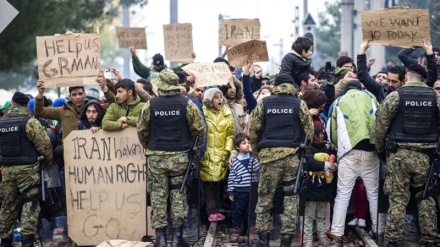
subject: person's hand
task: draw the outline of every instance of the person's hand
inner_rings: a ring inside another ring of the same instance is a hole
[[[419,65],[425,68],[426,71],[427,69],[427,67],[425,63],[426,61],[426,57],[421,57],[423,58],[418,58],[417,61]]]
[[[348,82],[357,78],[356,76],[357,75],[352,72],[348,72],[344,77],[343,79],[344,83],[348,83]]]
[[[371,59],[370,57],[367,61],[367,64],[366,64],[369,69],[375,62],[375,58],[373,56]]]
[[[127,123],[127,117],[125,116],[120,117],[117,121],[118,122],[123,123]]]
[[[243,74],[249,76],[250,74],[251,68],[253,71],[253,62],[252,60],[248,60],[247,64],[243,67]]]
[[[107,93],[108,92],[108,88],[106,91],[106,84],[104,76],[101,74],[99,75],[98,76],[96,80],[97,83],[98,81],[99,86],[104,93]]]
[[[327,84],[332,85],[333,85],[335,78],[335,67],[331,65],[331,62],[329,61],[327,61],[325,67],[325,71],[324,69],[326,76]]]
[[[91,127],[90,129],[92,133],[95,133],[99,131],[100,127]]]
[[[115,68],[110,68],[110,70],[114,75],[115,76],[111,79],[114,80],[122,80],[122,76],[119,70]]]
[[[362,41],[361,45],[360,46],[359,55],[364,55],[369,47],[369,43],[370,41],[368,40],[364,41],[366,40]]]
[[[337,164],[335,163],[331,163],[329,169],[331,172],[335,172],[337,169]]]
[[[229,166],[229,170],[231,170],[233,167],[233,161],[238,155],[238,151],[234,150],[232,152],[231,150],[230,156],[228,162]]]
[[[44,81],[42,80],[38,80],[37,85],[38,94],[38,98],[42,98],[44,93],[45,88],[44,83]]]
[[[309,109],[310,114],[315,115],[313,116],[318,116],[319,114],[319,110],[315,108],[310,108],[312,109]]]
[[[126,123],[123,123],[122,125],[122,129],[125,129],[131,127],[131,126]]]
[[[195,77],[193,75],[189,75],[188,77],[187,75],[187,81],[191,83],[194,83],[195,81]]]
[[[423,40],[423,46],[422,46],[424,50],[427,55],[432,55],[433,53],[432,46],[431,42],[427,43],[424,38]]]
[[[130,49],[129,47],[132,56],[134,57],[136,54],[135,46],[133,44],[131,47],[130,45]]]
[[[234,201],[234,196],[229,196],[229,199],[232,201]]]
[[[196,54],[193,50],[192,54],[191,54],[193,59],[197,58],[196,57]]]

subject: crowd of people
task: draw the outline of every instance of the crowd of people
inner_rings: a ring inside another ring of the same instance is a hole
[[[197,85],[197,78],[182,71],[183,65],[167,69],[161,54],[155,54],[151,66],[145,66],[136,55],[136,49],[131,48],[134,70],[140,77],[136,82],[121,75],[117,69],[108,69],[111,79],[101,74],[95,79],[104,96],[94,88],[87,90],[82,86],[69,87],[69,96],[52,101],[44,96],[45,84],[41,79],[36,84],[39,93],[34,97],[17,91],[3,108],[0,120],[0,160],[1,172],[0,247],[12,246],[14,228],[18,219],[21,223],[21,243],[23,247],[33,246],[37,236],[43,232],[44,221],[52,226],[52,234],[61,233],[65,243],[69,243],[66,220],[63,147],[63,140],[72,130],[103,131],[118,131],[136,127],[140,144],[144,147],[147,159],[148,173],[146,187],[152,204],[151,224],[155,231],[154,247],[166,247],[169,232],[172,236],[171,247],[187,247],[188,226],[185,222],[190,211],[186,193],[179,192],[189,160],[197,164],[196,181],[200,181],[200,203],[196,203],[200,224],[206,226],[211,222],[225,222],[230,228],[230,241],[261,247],[269,246],[273,224],[272,215],[281,214],[281,247],[291,246],[296,234],[305,246],[311,247],[317,237],[320,246],[343,246],[346,225],[368,227],[372,236],[380,246],[399,246],[404,240],[405,213],[417,215],[420,228],[420,243],[424,246],[436,246],[440,241],[436,214],[438,205],[434,176],[429,175],[435,164],[440,124],[440,65],[440,49],[427,43],[421,47],[424,51],[423,59],[412,57],[415,48],[402,49],[398,54],[403,66],[397,66],[390,61],[385,69],[371,76],[369,71],[374,59],[367,59],[368,41],[362,42],[356,61],[347,56],[340,56],[333,67],[331,61],[321,68],[312,68],[313,40],[300,36],[282,60],[280,69],[276,74],[264,73],[261,67],[250,60],[243,68],[231,67],[224,55],[215,59],[214,63],[225,63],[230,67],[231,79],[227,85],[205,87]],[[57,166],[62,187],[59,207],[48,209],[38,196],[40,177],[39,164],[44,160],[47,168]],[[350,200],[355,216],[347,221]]]

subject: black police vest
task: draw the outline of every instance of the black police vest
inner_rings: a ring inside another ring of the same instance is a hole
[[[262,137],[258,147],[258,149],[273,147],[299,147],[301,141],[301,126],[299,117],[300,99],[296,97],[287,95],[273,95],[263,99],[264,111],[264,125]]]
[[[432,88],[422,87],[402,87],[397,90],[400,99],[398,111],[392,123],[390,130],[388,139],[392,141],[402,142],[425,143],[429,143],[436,142],[439,136],[438,129],[438,116],[436,92]]]
[[[28,140],[26,132],[26,125],[30,117],[23,115],[6,115],[5,117],[0,119],[0,165],[20,165],[33,164],[37,162],[38,158],[38,153],[33,144]]]
[[[191,149],[193,145],[189,127],[186,117],[187,98],[179,95],[165,97],[162,96],[150,99],[150,135],[147,148],[150,150],[167,151],[181,151]]]

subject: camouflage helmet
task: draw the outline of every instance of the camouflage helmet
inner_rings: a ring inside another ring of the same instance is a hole
[[[169,91],[180,90],[181,88],[180,84],[179,83],[179,78],[175,72],[174,74],[174,71],[170,69],[164,69],[159,73],[159,77],[158,80],[154,80],[159,90],[164,91]]]

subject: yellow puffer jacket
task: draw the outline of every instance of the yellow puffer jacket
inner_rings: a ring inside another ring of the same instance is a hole
[[[233,148],[233,134],[234,132],[232,115],[230,109],[224,105],[219,112],[217,112],[205,106],[203,106],[204,113],[208,129],[208,134],[207,149],[201,162],[200,173],[200,177],[202,181],[213,182],[218,182],[225,178],[228,164],[229,155]]]

